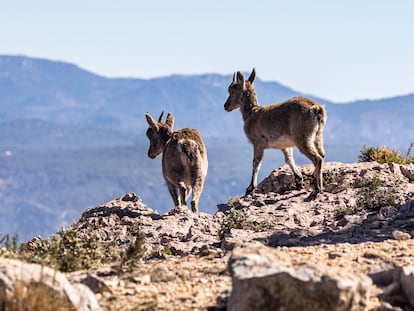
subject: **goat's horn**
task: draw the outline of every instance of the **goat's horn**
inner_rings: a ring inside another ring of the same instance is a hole
[[[161,122],[164,112],[163,110],[158,120],[158,122]]]
[[[233,82],[236,82],[236,71],[233,76]]]

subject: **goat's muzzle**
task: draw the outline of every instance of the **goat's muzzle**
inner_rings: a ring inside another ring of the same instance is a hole
[[[229,99],[231,98],[228,98],[224,105],[224,107],[225,111],[229,112],[233,110],[235,108],[231,107],[231,101]]]
[[[155,159],[158,155],[159,154],[151,151],[148,151],[148,157],[152,159]]]
[[[225,111],[230,112],[237,108],[238,107],[233,107],[229,105],[225,105],[224,107]]]

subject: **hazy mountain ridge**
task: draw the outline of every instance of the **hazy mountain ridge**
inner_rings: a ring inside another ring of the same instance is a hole
[[[2,95],[0,110],[0,120],[32,119],[36,118],[59,123],[92,127],[103,127],[127,132],[131,135],[141,135],[147,126],[143,115],[147,112],[158,116],[161,111],[173,112],[176,116],[176,127],[198,127],[204,137],[215,137],[226,136],[244,140],[240,115],[225,113],[222,106],[227,97],[227,88],[231,80],[231,75],[208,74],[191,76],[175,75],[151,79],[139,79],[105,78],[83,70],[75,65],[19,56],[0,56],[0,91]],[[403,136],[410,135],[411,125],[411,117],[414,113],[414,94],[385,99],[356,101],[346,104],[336,104],[314,96],[310,96],[326,106],[328,114],[328,121],[325,133],[326,143],[345,142],[356,144],[391,144],[396,148],[405,148],[410,141]],[[282,101],[290,97],[303,94],[275,82],[264,82],[259,79],[255,82],[259,103],[263,105]],[[391,135],[396,132],[400,135]]]
[[[0,121],[0,131],[2,134],[0,137],[0,150],[7,150],[20,153],[63,150],[87,149],[96,148],[133,145],[140,141],[142,142],[144,138],[129,136],[122,132],[111,129],[99,128],[95,128],[62,124],[38,119],[30,119],[22,120]]]
[[[162,111],[175,113],[175,128],[190,127],[198,128],[206,141],[210,162],[205,188],[201,197],[200,207],[203,212],[215,212],[216,204],[223,203],[229,197],[242,194],[250,178],[252,150],[242,130],[242,120],[239,112],[227,113],[223,108],[232,75],[207,74],[190,76],[176,75],[152,79],[108,78],[99,76],[68,63],[18,56],[0,56],[0,185],[0,227],[2,232],[20,232],[24,237],[55,232],[63,224],[68,223],[87,206],[93,206],[127,192],[137,192],[148,205],[162,213],[170,209],[172,204],[162,177],[159,159],[152,161],[146,155],[148,144],[145,134],[147,126],[144,115],[147,111],[157,118]],[[375,101],[360,101],[347,104],[337,104],[312,96],[327,107],[328,119],[325,134],[328,161],[354,162],[362,145],[388,145],[405,151],[413,139],[414,94]],[[260,105],[274,103],[301,94],[276,82],[265,82],[258,79],[255,84]],[[281,152],[267,150],[259,178],[265,177],[275,168],[283,164]],[[310,163],[295,150],[298,164]]]

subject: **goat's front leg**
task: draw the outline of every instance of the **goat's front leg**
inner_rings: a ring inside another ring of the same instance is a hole
[[[246,190],[246,195],[254,193],[256,189],[257,185],[257,179],[258,173],[260,168],[264,153],[264,147],[255,145],[254,148],[253,167],[252,172],[252,176],[250,184]]]
[[[293,148],[285,148],[280,150],[284,153],[284,155],[286,164],[288,164],[292,171],[294,175],[297,189],[302,189],[304,188],[304,184],[303,177],[300,171],[297,167],[294,160],[293,155]]]

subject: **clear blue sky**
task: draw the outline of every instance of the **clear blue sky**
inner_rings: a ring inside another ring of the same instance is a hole
[[[236,70],[249,71],[255,65],[259,78],[268,81],[277,81],[296,90],[339,102],[367,98],[377,98],[414,93],[414,0],[348,0],[254,1],[212,0],[208,1],[182,0],[167,1],[151,0],[144,1],[134,0],[109,1],[105,0],[61,1],[51,0],[1,1],[0,12],[0,54],[16,54],[70,62],[95,73],[109,77],[125,77],[148,78],[177,74],[221,73],[230,74]]]

